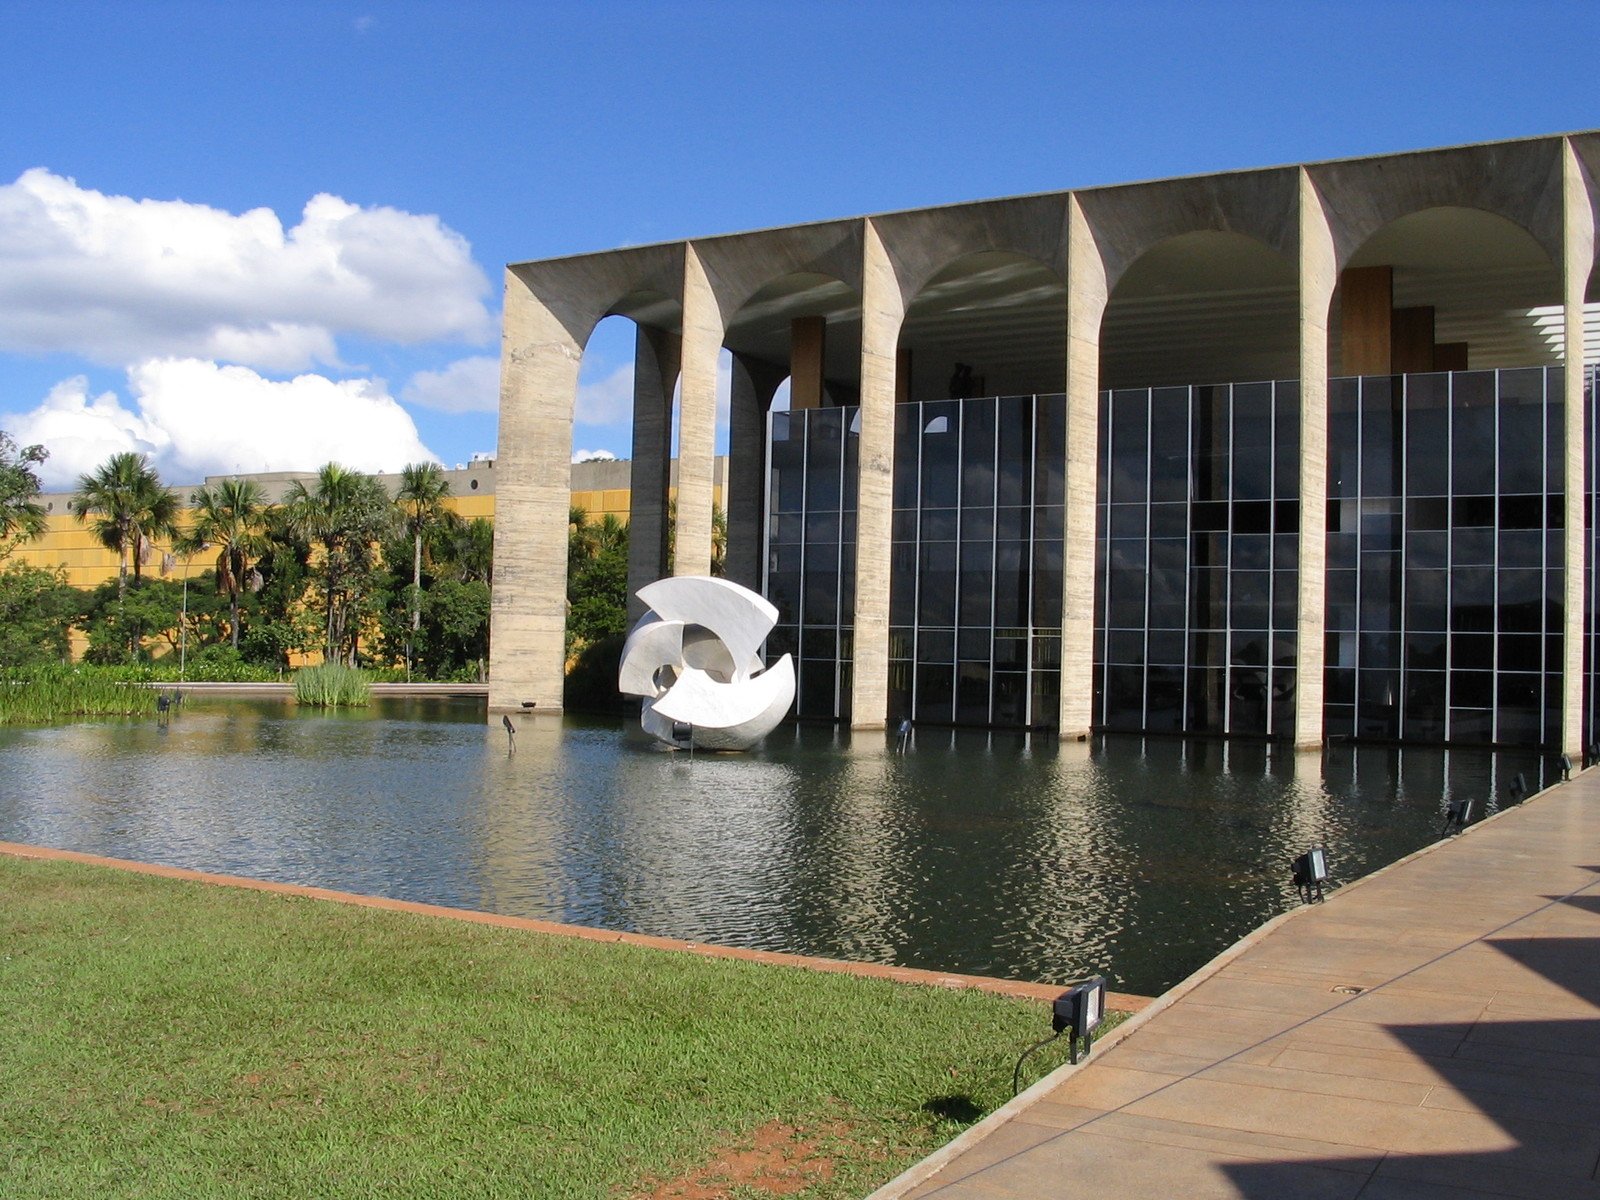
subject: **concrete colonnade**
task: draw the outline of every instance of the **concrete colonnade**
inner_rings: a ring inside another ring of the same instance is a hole
[[[1401,216],[1443,204],[1494,212],[1533,234],[1560,269],[1569,367],[1566,376],[1566,592],[1563,748],[1573,752],[1581,739],[1583,596],[1583,307],[1595,254],[1592,164],[1600,159],[1600,135],[1582,135],[997,201],[528,264],[509,270],[506,296],[491,705],[560,707],[567,470],[582,340],[600,317],[618,311],[640,322],[635,388],[631,588],[664,571],[667,458],[673,380],[681,375],[676,573],[699,574],[709,570],[717,364],[734,317],[766,284],[797,272],[816,272],[860,290],[860,420],[852,724],[880,728],[888,714],[888,629],[895,403],[908,397],[911,347],[901,344],[910,303],[942,267],[969,255],[1006,251],[1041,261],[1064,278],[1066,298],[1061,318],[1067,422],[1060,732],[1066,739],[1087,734],[1092,720],[1098,417],[1103,324],[1111,291],[1133,260],[1160,241],[1203,230],[1246,234],[1284,256],[1296,275],[1301,428],[1296,745],[1317,745],[1322,731],[1329,334],[1339,274],[1369,236]],[[728,493],[730,576],[753,587],[761,576],[765,413],[785,368],[734,347]],[[838,348],[827,323],[800,301],[786,309],[774,306],[791,332],[798,406],[820,402],[825,391],[823,347]],[[637,300],[645,290],[666,295],[669,306]]]

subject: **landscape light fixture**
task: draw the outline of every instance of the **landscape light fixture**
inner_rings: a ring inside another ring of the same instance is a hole
[[[1020,1072],[1023,1062],[1036,1051],[1060,1038],[1064,1032],[1070,1035],[1069,1046],[1070,1063],[1078,1064],[1078,1041],[1082,1037],[1085,1058],[1090,1051],[1093,1035],[1104,1019],[1105,1009],[1106,978],[1097,974],[1073,986],[1056,998],[1052,1007],[1052,1034],[1028,1047],[1017,1060],[1013,1076],[1013,1097],[1020,1090]]]
[[[1461,832],[1470,819],[1472,803],[1470,797],[1449,804],[1446,811],[1442,835],[1453,835]]]
[[[908,717],[904,717],[898,723],[897,730],[899,737],[898,751],[905,754],[912,729],[912,720]]]
[[[1292,862],[1292,881],[1304,903],[1322,902],[1323,898],[1323,885],[1329,878],[1327,867],[1325,846],[1315,845]]]
[[[1512,781],[1509,788],[1509,799],[1514,804],[1520,802],[1528,796],[1527,783],[1523,772],[1518,772]]]
[[[535,709],[537,706],[537,701],[525,700],[520,702],[520,707],[527,710]]]
[[[514,755],[515,751],[515,737],[516,729],[509,715],[502,715],[503,725],[508,735],[508,757]]]
[[[1570,756],[1564,753],[1560,758],[1559,763],[1561,770],[1561,775],[1563,782],[1570,781],[1573,764]]]

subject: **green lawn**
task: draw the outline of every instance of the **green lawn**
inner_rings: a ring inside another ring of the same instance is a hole
[[[971,991],[949,991],[583,941],[81,866],[0,858],[0,1197],[663,1197],[688,1180],[717,1195],[760,1196],[776,1173],[811,1181],[794,1195],[860,1197],[1009,1097],[1014,1057],[1049,1028],[1044,1006]],[[1030,1060],[1026,1083],[1063,1059],[1058,1045]],[[732,1187],[711,1186],[731,1158]]]

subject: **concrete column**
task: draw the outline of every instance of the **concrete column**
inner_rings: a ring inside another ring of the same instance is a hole
[[[824,392],[824,360],[826,331],[825,318],[818,316],[794,318],[791,323],[790,380],[790,410],[822,408]]]
[[[1393,307],[1393,269],[1389,265],[1345,270],[1339,279],[1341,302],[1341,373],[1346,376],[1391,374],[1392,365]]]
[[[1299,192],[1299,254],[1300,472],[1300,510],[1296,698],[1294,745],[1305,750],[1321,748],[1324,727],[1325,581],[1326,572],[1328,321],[1333,292],[1338,278],[1333,235],[1321,199],[1308,173],[1301,169]],[[1383,327],[1386,339],[1389,325],[1386,311]]]
[[[631,622],[642,616],[647,608],[637,597],[637,590],[667,575],[667,513],[671,434],[672,397],[679,370],[681,343],[680,336],[642,325],[637,327],[634,377],[628,579],[628,614]]]
[[[726,578],[750,588],[760,591],[766,490],[766,417],[774,395],[784,376],[783,368],[737,353],[733,354],[730,405],[730,431],[726,512],[728,537]]]
[[[864,221],[858,505],[851,726],[866,729],[882,728],[887,720],[888,629],[897,347],[904,316],[904,299],[896,273],[874,223]]]
[[[505,289],[499,430],[496,469],[495,595],[491,615],[489,711],[561,712],[563,698],[567,525],[573,416],[582,348],[514,270],[508,270]]]
[[[710,575],[714,487],[717,362],[724,333],[720,311],[704,268],[692,244],[686,245],[683,290],[683,330],[679,408],[678,477],[673,575]]]
[[[1564,593],[1561,749],[1576,762],[1581,761],[1585,685],[1583,648],[1584,632],[1584,584],[1586,520],[1585,464],[1584,375],[1587,368],[1584,344],[1584,300],[1595,257],[1595,216],[1585,172],[1569,140],[1563,147],[1563,288],[1565,360],[1564,383]]]
[[[1080,204],[1075,196],[1069,200],[1068,219],[1066,333],[1066,445],[1061,668],[1059,733],[1062,740],[1084,740],[1093,722],[1093,663],[1099,396],[1100,332],[1109,292],[1105,265]]]

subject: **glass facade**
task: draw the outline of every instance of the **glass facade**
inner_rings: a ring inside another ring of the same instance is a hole
[[[1562,608],[1562,373],[1559,367],[1331,380],[1329,387],[1325,727],[1330,738],[1553,745],[1559,738]],[[1298,383],[1286,382],[1118,390],[1101,395],[1094,677],[1096,725],[1108,730],[1289,737],[1295,707],[1300,464]],[[897,405],[891,569],[889,715],[940,724],[1035,728],[1055,723],[1059,700],[1065,398],[1055,394]],[[842,407],[772,415],[766,592],[781,612],[768,654],[795,653],[800,667],[799,716],[848,718],[851,665],[857,409]],[[1600,730],[1600,606],[1594,576],[1588,576],[1586,743]],[[1589,560],[1595,557],[1598,520],[1590,487]]]

